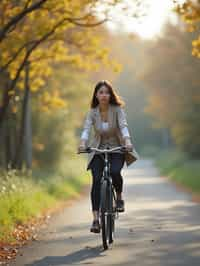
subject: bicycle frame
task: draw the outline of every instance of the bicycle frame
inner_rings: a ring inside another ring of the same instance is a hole
[[[116,203],[116,197],[114,188],[112,184],[113,184],[112,179],[110,172],[110,166],[109,157],[108,153],[105,153],[105,157],[104,159],[105,165],[103,170],[103,174],[101,180],[101,184],[105,181],[103,180],[107,180],[108,181],[108,185],[111,186],[111,191],[113,195],[114,200]],[[113,210],[111,213],[107,212],[106,214],[108,215],[109,214],[113,214]],[[118,215],[117,216],[118,218]]]

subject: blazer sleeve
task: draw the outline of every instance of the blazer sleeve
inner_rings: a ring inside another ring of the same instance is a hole
[[[84,123],[83,128],[81,135],[81,139],[84,140],[88,140],[91,129],[93,123],[92,114],[92,110],[90,110],[86,115]]]
[[[123,108],[121,107],[117,107],[117,118],[119,127],[123,137],[125,138],[128,137],[130,138],[129,130],[128,129],[128,125],[126,117],[126,114]]]

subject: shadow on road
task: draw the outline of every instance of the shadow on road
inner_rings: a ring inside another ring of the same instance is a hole
[[[90,259],[96,258],[100,256],[102,256],[102,254],[104,251],[100,245],[99,247],[95,247],[89,248],[91,247],[86,247],[82,249],[69,254],[65,256],[48,256],[43,258],[43,259],[35,261],[34,262],[30,264],[26,264],[26,266],[45,266],[66,265],[73,264],[82,262],[84,265],[84,261]],[[88,260],[86,264],[93,264],[93,262],[89,263]]]

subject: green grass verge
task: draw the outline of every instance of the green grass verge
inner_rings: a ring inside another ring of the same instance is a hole
[[[173,180],[186,187],[191,189],[194,192],[200,194],[200,160],[192,160],[185,154],[175,150],[167,150],[169,151],[164,151],[159,153],[156,158],[156,164],[160,170],[161,174],[164,175],[168,176]]]
[[[0,176],[0,240],[11,241],[10,233],[11,233],[16,223],[22,223],[28,221],[30,218],[39,216],[43,210],[52,207],[60,201],[66,200],[79,194],[81,189],[84,185],[89,183],[89,174],[85,170],[85,160],[76,161],[72,160],[63,163],[59,170],[38,170],[29,175],[15,171],[8,171],[10,172],[1,171]]]

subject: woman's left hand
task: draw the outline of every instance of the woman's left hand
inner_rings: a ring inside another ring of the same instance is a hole
[[[131,142],[130,138],[126,138],[125,141],[125,146],[127,150],[128,151],[132,151],[133,150],[133,146]]]

